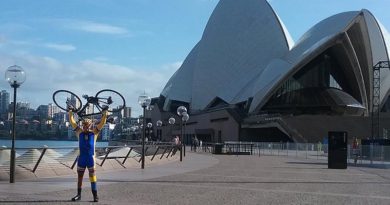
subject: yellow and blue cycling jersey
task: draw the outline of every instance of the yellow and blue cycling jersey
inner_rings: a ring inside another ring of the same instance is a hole
[[[94,158],[95,152],[95,145],[100,131],[106,122],[107,115],[106,111],[104,111],[100,122],[93,130],[83,131],[77,124],[74,119],[72,111],[69,111],[69,120],[72,127],[74,128],[76,132],[76,136],[78,137],[79,144],[79,148],[78,167],[81,168],[89,168],[94,167],[95,162]]]
[[[92,132],[81,132],[79,135],[79,152],[80,152],[78,160],[78,167],[83,168],[87,167],[89,168],[94,166],[94,162],[95,162],[94,158],[95,146],[95,134]]]
[[[79,135],[79,150],[81,155],[94,155],[95,145],[95,134],[92,132],[81,132]]]

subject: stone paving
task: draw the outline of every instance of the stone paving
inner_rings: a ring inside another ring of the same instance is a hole
[[[203,153],[194,153],[188,152],[183,162],[175,161],[164,164],[149,166],[143,170],[136,168],[118,171],[104,171],[97,173],[100,202],[96,204],[241,204],[379,204],[390,204],[390,172],[386,169],[382,169],[350,166],[346,169],[328,169],[326,161],[277,156],[214,155]],[[92,197],[87,179],[84,184],[84,188],[81,201],[76,203],[69,200],[76,192],[76,176],[69,176],[50,178],[43,178],[27,181],[18,181],[14,184],[0,181],[0,204],[91,204]]]

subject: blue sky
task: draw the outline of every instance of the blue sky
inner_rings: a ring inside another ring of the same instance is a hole
[[[139,115],[141,110],[137,103],[138,95],[144,90],[152,96],[158,96],[166,82],[182,63],[189,52],[200,39],[209,18],[218,1],[214,0],[168,0],[164,1],[150,0],[60,0],[43,0],[39,1],[19,0],[2,0],[0,4],[0,68],[3,73],[8,67],[14,64],[22,66],[26,71],[27,79],[19,91],[18,100],[31,102],[34,108],[40,104],[46,104],[51,102],[51,94],[58,89],[68,89],[79,94],[93,94],[103,88],[110,88],[120,91],[126,98],[127,104],[133,108],[134,116]],[[314,24],[329,16],[343,11],[358,10],[365,8],[371,11],[386,28],[390,30],[390,1],[385,0],[268,0],[286,26],[295,41]],[[11,91],[10,87],[4,80],[0,82],[0,89]]]

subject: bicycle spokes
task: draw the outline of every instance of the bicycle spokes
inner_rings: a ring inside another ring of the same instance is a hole
[[[53,93],[53,100],[56,105],[61,109],[65,111],[73,110],[81,118],[87,116],[91,116],[101,114],[101,110],[107,110],[110,112],[118,112],[122,110],[125,106],[125,99],[121,94],[116,91],[108,89],[100,90],[95,96],[81,95],[87,102],[83,107],[81,101],[79,97],[70,91],[66,90],[59,90]]]
[[[61,109],[65,111],[67,111],[70,109],[74,110],[76,111],[80,109],[82,105],[82,103],[79,97],[73,93],[69,91],[65,90],[59,90],[53,93],[53,100],[56,105]]]
[[[99,100],[98,106],[102,109],[103,109],[107,106],[109,107],[108,111],[111,112],[118,112],[123,109],[125,105],[125,101],[123,96],[119,93],[113,90],[106,89],[100,91],[96,94],[96,98],[100,99]]]

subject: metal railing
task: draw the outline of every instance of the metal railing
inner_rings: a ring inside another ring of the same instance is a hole
[[[215,146],[222,146],[222,148],[221,152],[227,154],[253,154],[254,150],[254,143],[248,142],[242,142],[228,141],[230,142],[218,143],[205,142],[201,144],[203,145],[197,145],[196,149],[205,152],[215,153],[216,152],[215,148],[217,147]]]
[[[45,146],[43,147],[36,147],[16,148],[16,158],[15,162],[17,169],[34,173],[51,170],[57,171],[59,169],[69,169],[73,170],[77,163],[77,159],[79,151],[78,147],[74,146],[68,147],[49,147]],[[103,167],[107,160],[115,160],[121,167],[126,168],[125,164],[128,159],[131,158],[138,162],[141,162],[141,145],[133,145],[127,146],[104,146],[95,148],[95,153],[96,165]],[[149,158],[150,162],[156,159],[161,159],[166,155],[166,158],[174,156],[178,147],[171,143],[151,143],[145,146],[145,156]],[[2,147],[0,150],[0,174],[8,174],[10,170],[10,148]],[[161,157],[156,158],[157,155],[161,155]],[[168,150],[170,154],[167,155]]]
[[[136,145],[141,145],[142,141],[140,140],[133,140],[119,139],[117,140],[110,140],[109,145],[120,146],[129,145],[127,146]],[[145,141],[145,145],[172,145],[173,143],[173,142],[155,141],[154,141],[148,140],[150,141]]]
[[[291,157],[321,160],[328,161],[328,144],[312,143],[280,143],[258,142],[226,142],[221,144],[223,144],[222,153],[229,154],[234,154],[242,152],[246,152],[251,155],[278,156]],[[352,165],[377,166],[385,168],[390,168],[390,146],[374,145],[360,145],[357,149],[353,149],[351,145],[347,145],[347,161]],[[220,143],[211,143],[205,142],[197,149],[206,152],[214,153],[215,145]]]

